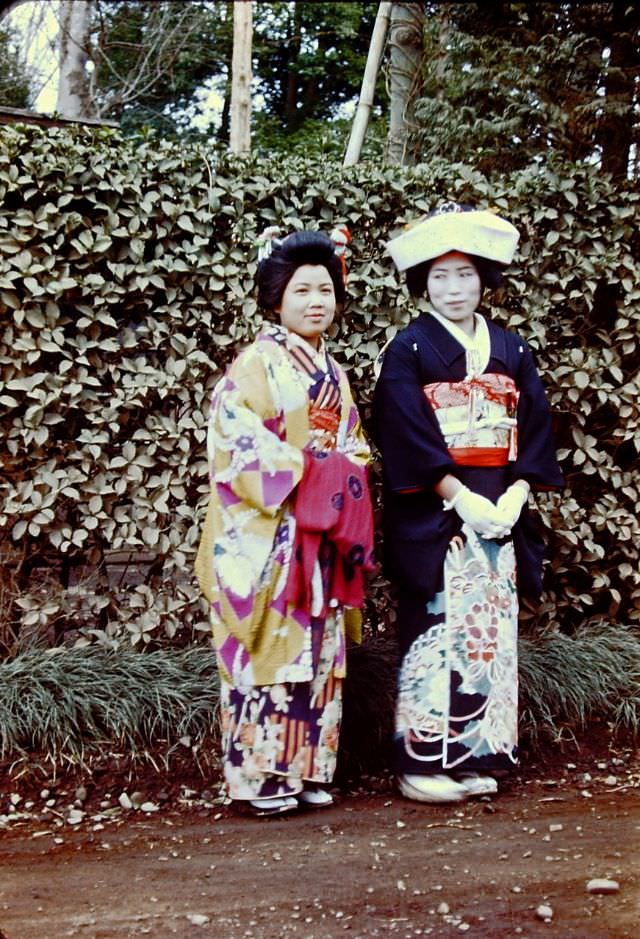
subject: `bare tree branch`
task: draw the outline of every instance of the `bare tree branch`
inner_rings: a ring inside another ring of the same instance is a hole
[[[109,42],[103,12],[99,7],[101,26],[101,40],[95,48],[96,63],[104,65],[119,85],[117,91],[113,92],[105,102],[104,111],[121,109],[138,101],[167,79],[181,52],[200,27],[199,9],[190,4],[174,5],[157,4],[153,6],[145,30],[145,43]],[[111,50],[127,48],[138,52],[126,74],[119,72],[110,54]]]

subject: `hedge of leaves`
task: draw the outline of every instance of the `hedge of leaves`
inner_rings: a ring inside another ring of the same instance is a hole
[[[339,164],[293,158],[279,162],[221,161],[200,149],[153,140],[124,141],[112,131],[10,127],[0,131],[0,427],[4,443],[0,455],[0,553],[18,585],[4,612],[4,652],[21,637],[46,634],[50,641],[99,641],[113,646],[126,637],[135,645],[184,644],[208,626],[191,571],[207,492],[205,456],[206,411],[211,390],[233,353],[253,336],[260,322],[253,295],[256,234],[269,224],[325,229],[344,222],[352,230],[348,308],[332,334],[335,353],[348,367],[366,425],[373,379],[372,363],[381,347],[415,312],[382,247],[391,233],[444,198],[499,209],[519,228],[522,238],[515,264],[488,311],[499,322],[519,330],[534,348],[556,417],[558,449],[568,484],[563,496],[539,496],[539,512],[550,533],[545,601],[535,615],[538,626],[570,632],[593,623],[630,623],[640,620],[638,508],[640,282],[639,192],[617,187],[591,167],[532,168],[491,181],[465,165],[437,162],[406,168],[362,164],[344,171]],[[372,628],[393,618],[387,583],[380,577],[372,583],[368,614]],[[131,558],[145,582],[133,583],[125,562]]]

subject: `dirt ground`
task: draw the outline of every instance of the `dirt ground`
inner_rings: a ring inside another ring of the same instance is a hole
[[[263,821],[238,816],[211,791],[187,787],[182,780],[145,779],[140,794],[112,779],[93,784],[28,790],[7,779],[0,782],[0,936],[6,939],[124,939],[128,937],[210,937],[236,939],[414,936],[539,939],[639,939],[640,928],[640,760],[628,752],[603,757],[563,755],[555,763],[529,763],[513,777],[496,798],[470,801],[461,806],[429,806],[406,801],[381,779],[365,790],[337,793],[334,807]],[[586,884],[595,877],[616,881],[620,889],[610,894],[590,894]]]

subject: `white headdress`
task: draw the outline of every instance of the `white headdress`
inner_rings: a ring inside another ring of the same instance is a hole
[[[416,265],[454,251],[487,259],[505,265],[511,262],[519,240],[519,233],[513,225],[491,211],[468,209],[450,201],[439,207],[436,211],[412,224],[402,234],[388,242],[386,247],[400,272]]]

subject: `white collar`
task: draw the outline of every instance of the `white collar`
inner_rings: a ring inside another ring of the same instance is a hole
[[[489,331],[485,318],[479,313],[474,313],[475,329],[474,337],[470,336],[454,323],[437,312],[430,305],[429,312],[462,346],[466,353],[466,361],[467,379],[482,374],[487,367],[491,352]]]
[[[263,331],[285,341],[289,347],[298,347],[305,351],[325,372],[327,368],[327,358],[328,354],[323,337],[320,337],[318,348],[316,349],[306,340],[302,337],[278,323],[270,323],[265,327]]]

